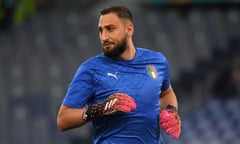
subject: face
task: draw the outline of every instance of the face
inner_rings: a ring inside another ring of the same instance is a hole
[[[99,30],[99,35],[100,39],[103,49],[104,54],[109,57],[114,58],[118,57],[126,50],[127,46],[127,36],[128,36],[126,24],[125,25],[124,20],[120,19],[117,15],[113,13],[109,13],[109,14],[102,15],[99,20],[98,28]]]

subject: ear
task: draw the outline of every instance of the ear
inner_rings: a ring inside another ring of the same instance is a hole
[[[126,26],[126,32],[128,36],[132,36],[134,32],[134,25],[132,23],[128,23]]]

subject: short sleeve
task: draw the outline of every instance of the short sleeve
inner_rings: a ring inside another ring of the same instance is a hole
[[[94,84],[92,74],[90,70],[88,69],[86,65],[81,65],[78,69],[73,78],[69,86],[66,94],[64,99],[62,103],[67,106],[74,108],[80,108],[84,106],[88,101],[90,99],[94,92]]]
[[[170,79],[170,73],[169,64],[167,58],[163,55],[162,54],[163,58],[163,61],[165,66],[164,69],[164,76],[163,83],[161,89],[163,91],[167,89],[168,89],[171,84]]]

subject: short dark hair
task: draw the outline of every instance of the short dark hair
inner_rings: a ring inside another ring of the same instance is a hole
[[[104,8],[105,9],[101,10],[101,13],[100,11],[101,15],[110,14],[108,13],[113,13],[118,14],[116,15],[120,18],[131,20],[129,21],[133,22],[133,18],[132,14],[129,9],[123,6],[110,6],[112,7]]]

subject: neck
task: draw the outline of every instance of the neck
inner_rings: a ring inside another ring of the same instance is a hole
[[[125,51],[120,55],[119,59],[126,60],[131,60],[135,57],[136,53],[136,50],[132,41],[130,42],[129,43],[129,44]]]

